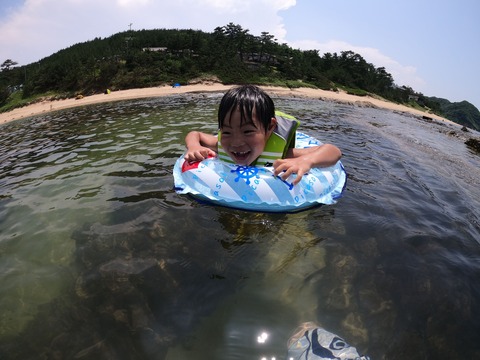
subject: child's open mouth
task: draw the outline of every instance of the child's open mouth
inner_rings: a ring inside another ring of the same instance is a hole
[[[236,162],[240,163],[246,160],[248,157],[250,153],[250,151],[247,151],[243,152],[231,152],[232,154],[235,158]]]

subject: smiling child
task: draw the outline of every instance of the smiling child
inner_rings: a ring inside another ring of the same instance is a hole
[[[275,175],[279,175],[285,180],[292,174],[298,174],[293,184],[297,184],[308,171],[315,167],[326,167],[334,165],[341,157],[341,152],[335,145],[327,144],[306,148],[295,148],[295,132],[299,124],[293,117],[280,113],[275,114],[275,107],[271,97],[258,87],[253,85],[243,85],[230,89],[223,97],[219,105],[218,118],[219,134],[217,136],[195,131],[190,132],[185,139],[187,149],[185,160],[190,162],[201,161],[211,156],[218,156],[222,160],[240,165],[256,165],[273,166]]]

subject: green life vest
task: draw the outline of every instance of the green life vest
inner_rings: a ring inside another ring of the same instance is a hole
[[[289,148],[295,148],[295,140],[296,130],[299,126],[299,122],[295,117],[276,110],[275,117],[277,121],[277,125],[268,140],[262,153],[251,165],[258,166],[265,166],[268,164],[270,167],[276,159],[284,158]],[[218,158],[228,163],[234,163],[230,156],[226,153],[221,145],[221,131],[219,131],[218,138]]]

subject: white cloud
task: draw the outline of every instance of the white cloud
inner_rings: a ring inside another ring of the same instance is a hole
[[[296,0],[269,0],[271,1],[267,1],[274,9],[281,10],[287,10],[287,9],[296,5]]]
[[[140,5],[141,6],[148,5],[146,4],[151,3],[151,0],[117,0],[117,4],[121,6],[122,7],[131,7]]]
[[[223,11],[227,11],[233,13],[240,12],[253,11],[258,13],[260,8],[266,7],[270,9],[275,13],[280,10],[285,10],[296,5],[296,0],[245,0],[241,1],[237,0],[200,0],[195,2],[204,4]]]

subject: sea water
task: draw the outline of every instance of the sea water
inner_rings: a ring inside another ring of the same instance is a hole
[[[293,214],[262,214],[204,204],[173,191],[172,167],[184,150],[184,137],[192,128],[215,134],[217,105],[222,94],[190,94],[178,96],[103,104],[54,112],[0,126],[0,359],[284,359],[289,337],[301,322],[312,321],[344,338],[373,359],[462,359],[480,357],[480,156],[464,145],[464,139],[480,135],[457,126],[384,110],[299,98],[274,98],[277,108],[302,120],[301,131],[341,148],[349,184],[338,203]]]

